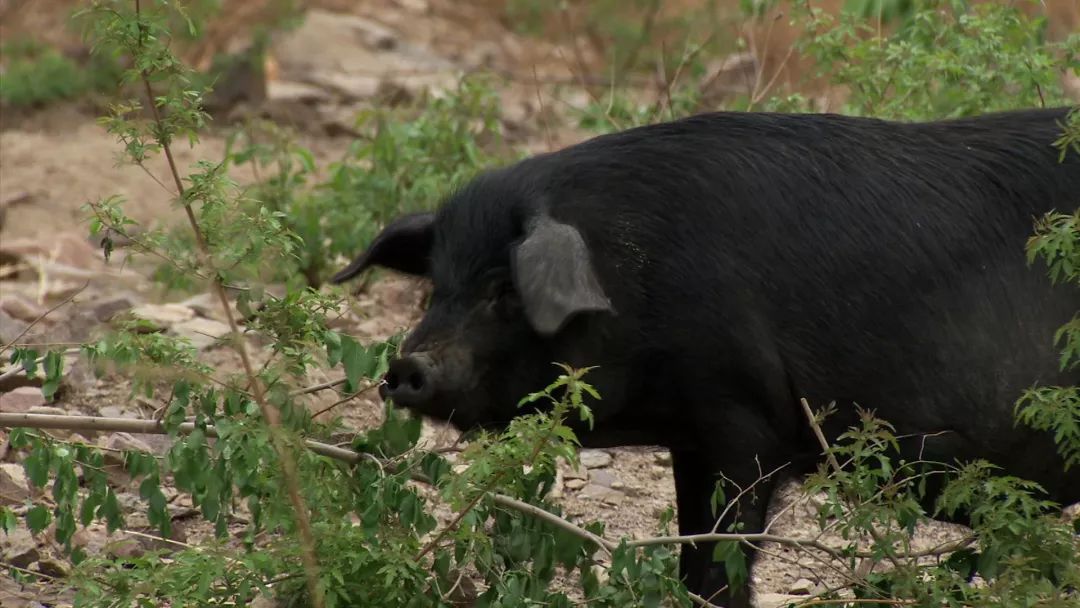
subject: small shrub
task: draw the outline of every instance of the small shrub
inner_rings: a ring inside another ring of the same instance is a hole
[[[82,69],[71,59],[65,56],[57,49],[31,42],[6,44],[0,54],[7,58],[7,63],[0,77],[0,102],[14,106],[36,106],[77,97],[88,89],[90,85]]]

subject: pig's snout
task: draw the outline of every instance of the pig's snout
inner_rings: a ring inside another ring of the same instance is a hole
[[[397,404],[404,407],[411,407],[422,406],[431,400],[435,390],[435,367],[430,357],[424,353],[416,353],[403,356],[392,361],[384,378],[385,382],[380,388],[380,394],[383,399],[391,399]]]

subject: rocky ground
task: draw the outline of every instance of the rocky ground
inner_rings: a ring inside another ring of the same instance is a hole
[[[144,264],[126,261],[122,249],[108,265],[88,236],[82,204],[114,194],[125,196],[128,214],[152,226],[180,219],[161,183],[169,180],[161,162],[143,169],[116,166],[117,143],[94,123],[85,103],[72,103],[39,111],[11,113],[0,122],[0,341],[79,343],[94,336],[117,314],[130,313],[157,324],[162,331],[190,338],[215,365],[236,369],[235,356],[216,342],[227,330],[221,309],[205,294],[169,300],[146,277]],[[536,127],[547,96],[548,111],[582,102],[584,92],[572,86],[546,86],[538,97],[536,83],[571,79],[564,54],[557,45],[515,35],[479,2],[450,6],[424,0],[365,2],[319,2],[302,27],[274,41],[270,79],[265,90],[241,82],[219,94],[224,119],[232,112],[254,112],[297,127],[303,144],[312,150],[320,167],[338,157],[349,146],[351,115],[373,100],[447,86],[461,70],[487,69],[504,74],[502,120],[518,144],[537,151],[580,139],[583,135],[570,129]],[[570,517],[604,518],[611,537],[655,535],[660,513],[675,503],[669,455],[660,449],[584,451],[582,471],[563,470],[556,491]],[[68,358],[64,388],[58,402],[46,404],[37,388],[7,367],[0,368],[0,411],[147,418],[162,406],[155,400],[129,397],[129,387],[113,378],[96,379],[74,352]],[[364,340],[382,339],[413,323],[423,286],[403,278],[390,278],[368,288],[339,322],[341,328]],[[772,606],[789,597],[804,596],[832,582],[807,557],[768,544],[752,578],[760,606]],[[69,567],[53,540],[19,531],[0,542],[0,562],[62,579]],[[158,544],[149,525],[135,517],[128,529],[108,537],[98,524],[79,532],[75,543],[91,551],[130,554]],[[68,606],[71,596],[58,585],[26,585],[0,578],[0,607]],[[793,484],[774,503],[776,534],[805,537],[816,530],[812,511]],[[0,504],[20,506],[30,493],[22,467],[6,448],[6,431],[0,430]],[[55,435],[111,448],[136,448],[161,452],[167,444],[161,436],[57,431]],[[219,158],[226,144],[221,134],[210,133],[194,147],[179,146],[176,151],[181,167],[201,158]],[[381,408],[373,398],[353,401],[341,414],[357,430],[378,424]],[[196,518],[181,518],[175,541],[196,542],[209,532]],[[958,529],[936,524],[919,531],[919,546],[932,546],[958,533]],[[717,62],[715,70],[732,70],[728,83],[737,83],[755,58]],[[450,429],[429,425],[424,434],[437,445],[450,445],[456,437]],[[185,513],[185,499],[173,491],[169,496],[176,514]],[[335,395],[312,396],[312,408],[328,405]],[[128,492],[124,499],[135,504],[138,495]]]

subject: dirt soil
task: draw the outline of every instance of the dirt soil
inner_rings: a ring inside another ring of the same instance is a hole
[[[154,161],[144,168],[117,165],[118,143],[93,121],[95,106],[74,102],[32,112],[9,113],[0,122],[0,345],[9,341],[49,308],[74,295],[73,301],[32,328],[20,341],[76,342],[94,334],[113,311],[161,302],[162,293],[140,272],[146,265],[124,263],[124,253],[108,266],[88,238],[84,203],[113,195],[123,195],[129,215],[152,226],[183,221],[171,195],[171,177],[164,162]],[[419,50],[409,56],[436,66],[442,61],[473,69],[492,69],[504,73],[504,122],[518,128],[519,145],[540,151],[584,138],[584,133],[535,127],[544,95],[581,100],[585,94],[571,86],[549,87],[539,97],[534,82],[513,75],[572,81],[565,44],[522,37],[509,29],[495,2],[451,2],[447,0],[376,0],[364,3],[326,0],[308,4],[318,9],[365,18],[385,26],[402,47]],[[660,514],[675,503],[669,455],[661,449],[613,449],[587,455],[591,466],[580,472],[563,471],[557,493],[571,518],[604,519],[611,539],[625,535],[640,538],[657,534]],[[95,378],[75,358],[61,402],[47,406],[33,401],[32,390],[8,390],[0,402],[2,410],[138,417],[150,417],[160,402],[128,399],[129,386]],[[340,328],[365,340],[384,338],[415,323],[424,286],[415,281],[390,276],[358,295],[353,309],[340,320]],[[278,115],[299,125],[301,143],[312,150],[320,167],[339,157],[351,143],[347,130],[332,129],[333,119],[363,106],[352,91],[321,87],[316,105],[270,96]],[[806,578],[815,589],[837,582],[835,577],[814,575],[829,571],[790,550],[766,544],[751,579],[761,607],[775,605]],[[19,31],[48,32],[47,39],[60,44],[77,44],[78,39],[60,25],[72,2],[0,0],[0,39]],[[812,506],[793,483],[774,502],[775,534],[810,537],[817,530]],[[71,596],[59,586],[22,585],[6,577],[0,580],[0,607],[69,606]],[[26,568],[64,570],[59,550],[46,538],[22,538]],[[224,130],[214,129],[195,146],[180,145],[174,150],[182,168],[201,158],[220,158],[225,147]],[[57,432],[63,436],[109,446],[134,445],[161,451],[165,440],[155,436]],[[212,50],[236,47],[227,32],[262,4],[236,2],[213,28]],[[340,411],[349,427],[364,429],[379,424],[382,408],[373,396],[353,401]],[[934,524],[919,529],[916,545],[927,548],[963,532],[957,527]],[[220,324],[222,313],[198,294],[181,308],[199,319]],[[428,423],[424,438],[439,447],[452,445],[457,435],[449,428]],[[205,357],[223,370],[240,369],[232,352],[208,345]],[[14,490],[2,484],[20,469],[0,446],[0,494]],[[101,550],[106,540],[99,526],[80,533],[79,542],[91,550]],[[195,519],[185,522],[178,540],[195,542],[209,531]],[[335,82],[365,87],[361,73],[343,64]],[[292,80],[289,57],[274,57],[278,81]],[[309,399],[313,410],[328,406],[338,396],[324,393]],[[127,542],[150,543],[145,536],[120,534]],[[131,531],[150,533],[150,526],[134,522]],[[212,51],[193,49],[192,56],[207,57]],[[0,555],[10,557],[15,540]],[[334,49],[310,49],[331,56]],[[251,177],[242,173],[235,176],[242,183]],[[312,377],[314,383],[332,378]]]

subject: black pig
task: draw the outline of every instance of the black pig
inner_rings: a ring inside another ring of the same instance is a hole
[[[824,427],[830,439],[857,421],[854,404],[873,409],[901,434],[934,435],[904,443],[905,457],[950,462],[983,457],[1040,484],[1056,502],[1080,502],[1080,468],[1066,473],[1049,435],[1014,424],[1013,405],[1026,387],[1080,383],[1079,371],[1060,371],[1052,335],[1080,309],[1080,291],[1070,284],[1052,287],[1043,268],[1026,264],[1024,247],[1038,215],[1080,205],[1080,154],[1059,162],[1058,139],[1067,110],[1046,109],[916,124],[829,115],[713,113],[607,135],[483,174],[452,195],[436,213],[405,216],[389,224],[362,255],[332,279],[341,283],[375,264],[432,280],[430,307],[386,375],[383,398],[465,429],[503,425],[517,413],[517,400],[554,379],[553,361],[598,366],[588,377],[604,397],[594,405],[595,429],[580,435],[586,446],[659,445],[672,450],[680,533],[700,533],[713,528],[709,499],[719,472],[743,487],[785,462],[787,475],[805,472],[821,455],[800,407],[800,396],[818,405],[837,400],[838,411]],[[711,562],[711,546],[683,547],[680,570],[689,588],[708,597],[726,584],[723,565]],[[780,476],[756,485],[757,500],[731,510],[748,532],[762,529],[769,498]],[[715,601],[729,607],[749,605],[746,588],[720,592]]]

